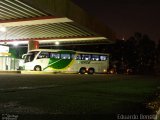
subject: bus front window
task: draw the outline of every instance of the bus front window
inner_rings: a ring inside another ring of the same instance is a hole
[[[36,50],[35,52],[31,52],[25,56],[25,60],[24,61],[25,63],[30,62],[32,62],[37,54],[38,52]]]

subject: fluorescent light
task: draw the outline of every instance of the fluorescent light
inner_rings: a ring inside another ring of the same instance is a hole
[[[0,31],[2,32],[6,32],[6,27],[0,27]]]
[[[61,44],[57,41],[54,43],[57,45]]]
[[[20,21],[16,22],[18,21],[14,22],[10,22],[0,23],[0,26],[4,26],[8,27],[13,26],[17,26],[32,25],[38,25],[42,24],[57,23],[72,22],[74,22],[72,20],[65,17],[63,18],[59,18],[45,19],[32,20]]]
[[[18,46],[20,44],[16,41],[15,41],[11,43],[15,46]]]

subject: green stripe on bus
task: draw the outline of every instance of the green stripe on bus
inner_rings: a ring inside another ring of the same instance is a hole
[[[55,69],[62,69],[66,67],[71,63],[72,59],[61,59],[61,60],[53,58],[50,58],[49,63],[50,66],[47,66]],[[56,62],[57,60],[58,62]],[[58,60],[59,60],[60,61],[58,61]],[[53,63],[55,64],[52,64]]]

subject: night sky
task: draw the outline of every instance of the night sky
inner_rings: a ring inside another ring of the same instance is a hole
[[[114,31],[116,32],[117,38],[122,39],[123,37],[126,39],[132,35],[136,32],[140,32],[140,33],[149,35],[149,37],[155,41],[158,41],[160,38],[160,0],[74,0],[78,5],[90,14],[96,17],[99,19]]]

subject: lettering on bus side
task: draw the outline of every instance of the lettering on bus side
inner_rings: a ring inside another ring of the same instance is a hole
[[[80,64],[90,64],[91,61],[80,61]]]

